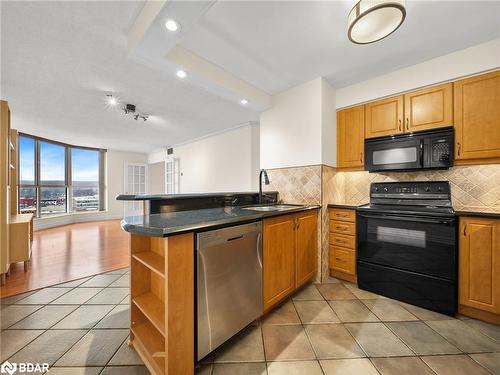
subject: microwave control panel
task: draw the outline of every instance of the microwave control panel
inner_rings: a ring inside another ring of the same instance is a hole
[[[446,161],[450,160],[451,155],[450,154],[450,144],[444,140],[441,143],[439,140],[433,144],[432,147],[432,160],[435,161]]]

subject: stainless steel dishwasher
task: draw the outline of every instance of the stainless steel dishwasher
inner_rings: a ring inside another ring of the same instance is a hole
[[[220,229],[197,234],[197,359],[201,359],[250,323],[262,315],[263,310],[262,291],[262,222],[257,222]]]

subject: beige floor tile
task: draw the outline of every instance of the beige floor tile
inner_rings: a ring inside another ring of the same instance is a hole
[[[118,269],[111,271],[104,273],[107,275],[122,275],[127,273],[128,271],[129,273],[129,268],[127,267],[125,268]]]
[[[23,299],[19,300],[16,304],[47,304],[65,294],[69,291],[67,288],[57,288],[46,288],[34,293]]]
[[[119,278],[109,285],[111,287],[129,287],[130,285],[130,276],[129,274],[125,274]]]
[[[51,367],[48,373],[51,375],[97,375],[101,372],[102,368],[103,367]]]
[[[9,358],[15,353],[21,349],[44,332],[43,330],[8,330],[0,332],[0,362],[2,362]]]
[[[328,284],[320,284],[316,286],[320,292],[326,300],[342,300],[357,299],[355,295],[350,292],[343,284],[337,283],[332,283]]]
[[[127,338],[111,359],[108,365],[111,366],[135,365],[144,365],[142,359],[138,356],[137,352],[128,345],[128,340]]]
[[[224,344],[217,352],[215,359],[215,362],[219,363],[228,362],[265,362],[261,328],[260,326],[249,326],[237,335]]]
[[[307,285],[303,287],[291,297],[293,301],[312,300],[318,300],[320,301],[325,300],[324,299],[321,294],[317,288],[315,284],[307,284]]]
[[[1,310],[1,314],[0,325],[1,329],[5,329],[11,326],[43,307],[42,305],[9,305]]]
[[[320,363],[325,375],[379,375],[378,371],[375,368],[369,359],[363,358],[359,358],[357,359],[348,359],[326,360],[321,360]]]
[[[440,335],[430,328],[423,322],[394,322],[385,324],[404,342],[418,355],[429,355],[452,354],[458,354],[462,352],[450,343]]]
[[[48,363],[50,366],[75,344],[79,339],[85,335],[86,331],[82,330],[48,330],[41,335],[21,350],[10,359],[15,362]]]
[[[0,305],[3,307],[7,305],[13,304],[20,300],[21,300],[36,292],[37,291],[30,291],[28,292],[19,294],[8,297],[1,298],[0,301]]]
[[[109,287],[104,289],[97,294],[84,304],[119,304],[124,298],[130,294],[130,288],[113,288]]]
[[[369,357],[380,357],[403,356],[411,356],[415,354],[382,323],[347,323],[346,327],[354,337]]]
[[[112,305],[83,305],[77,309],[67,316],[53,327],[55,329],[87,329],[91,328],[95,325],[115,307]]]
[[[378,299],[376,300],[363,300],[363,302],[380,320],[385,321],[415,321],[419,319],[416,317],[396,302],[383,299]]]
[[[89,332],[79,341],[63,356],[56,362],[56,366],[104,366],[111,358],[127,337],[129,332],[128,330],[93,330]]]
[[[266,325],[273,324],[301,324],[301,322],[294,306],[291,300],[288,300],[273,310],[263,318],[262,324]]]
[[[97,275],[93,277],[79,286],[79,288],[85,288],[89,287],[93,288],[98,287],[106,287],[121,277],[121,275],[109,275],[103,274],[101,275]]]
[[[426,322],[429,326],[443,336],[454,345],[466,353],[491,352],[496,351],[500,351],[500,344],[491,339],[487,336],[472,328],[463,321],[459,320],[445,320],[441,321],[430,321]]]
[[[449,316],[442,314],[426,309],[420,307],[405,303],[401,302],[398,303],[405,308],[407,310],[418,318],[422,320],[430,320],[428,321],[435,320],[447,320],[454,319],[454,317]]]
[[[195,369],[195,374],[198,375],[212,375],[213,364],[207,364],[205,365],[201,365],[200,367],[196,368]]]
[[[78,308],[78,305],[47,305],[15,324],[12,328],[15,329],[48,329],[61,320],[70,313]]]
[[[341,321],[339,319],[336,315],[330,306],[327,302],[323,300],[324,301],[294,301],[295,307],[303,324],[337,323]]]
[[[232,363],[230,364],[214,364],[213,367],[212,375],[266,375],[266,363]]]
[[[266,359],[268,361],[295,360],[314,360],[316,358],[310,343],[302,326],[280,325],[263,325],[262,327]]]
[[[125,305],[118,305],[111,310],[96,326],[95,329],[99,329],[108,328],[106,329],[115,328],[130,328],[130,311],[129,306]]]
[[[465,323],[471,327],[479,331],[498,342],[500,342],[500,325],[497,325],[478,320],[474,319],[467,319],[469,320],[464,320]]]
[[[484,367],[489,370],[492,374],[496,375],[500,375],[500,352],[498,353],[487,353],[471,354],[470,357]]]
[[[289,362],[270,362],[267,367],[268,375],[323,375],[321,368],[318,361],[291,361]]]
[[[51,304],[82,304],[86,302],[102,290],[102,288],[75,288],[70,291],[59,298],[51,302]]]
[[[111,366],[109,367],[105,367],[101,373],[101,375],[149,375],[150,373],[145,366]]]
[[[466,355],[450,355],[448,356],[425,356],[420,358],[438,375],[490,375],[489,372]]]
[[[339,300],[335,301],[328,301],[330,305],[333,309],[339,318],[343,322],[378,322],[379,320],[361,301],[357,300]]]
[[[130,295],[129,295],[125,297],[120,303],[120,305],[130,305]]]
[[[374,293],[364,290],[358,288],[357,285],[350,283],[344,283],[344,284],[357,298],[362,299],[382,299],[386,297],[384,297]]]
[[[342,324],[327,324],[323,325],[308,325],[304,327],[318,359],[347,358],[365,357],[364,351],[360,347]]]
[[[372,362],[380,373],[382,375],[394,375],[407,374],[430,375],[434,375],[434,373],[420,358],[416,357],[396,357],[392,358],[373,358]]]
[[[77,287],[90,279],[90,277],[84,277],[86,278],[82,278],[71,281],[66,282],[61,284],[57,284],[56,287],[65,288],[72,288]]]

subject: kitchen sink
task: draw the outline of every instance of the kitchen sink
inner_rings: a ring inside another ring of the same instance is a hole
[[[294,209],[301,206],[298,205],[297,205],[277,204],[279,205],[271,205],[259,206],[243,207],[242,209],[248,210],[265,212],[274,211],[281,211],[293,209]]]

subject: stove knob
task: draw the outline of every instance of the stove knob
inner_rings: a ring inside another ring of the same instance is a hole
[[[425,190],[426,192],[430,192],[431,189],[428,187],[426,187]]]
[[[378,192],[379,190],[379,188],[377,187],[375,187],[375,191]]]
[[[385,192],[388,192],[388,188],[386,186],[384,189]]]
[[[441,189],[443,188],[439,187],[436,189],[440,192],[443,190]]]

